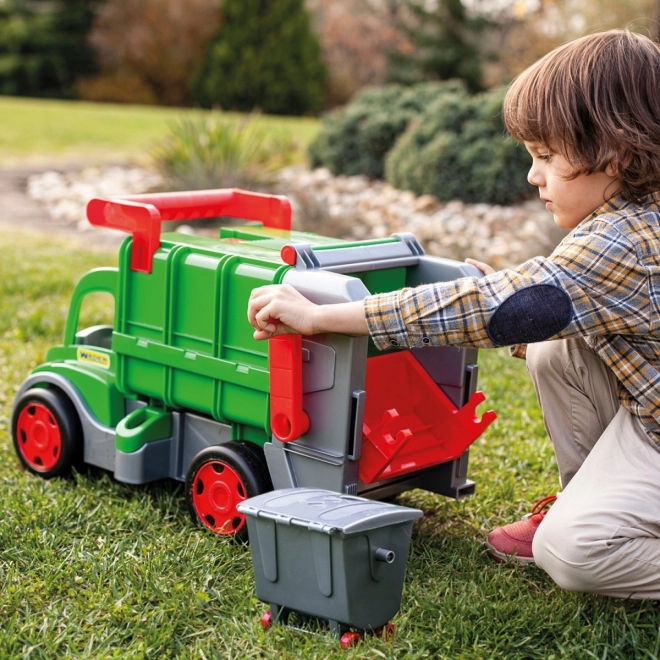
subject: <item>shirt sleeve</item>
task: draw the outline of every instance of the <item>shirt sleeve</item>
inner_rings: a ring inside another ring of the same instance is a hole
[[[487,348],[531,343],[554,338],[609,334],[643,334],[649,330],[649,276],[630,241],[602,216],[582,222],[560,245],[550,257],[536,257],[513,269],[502,270],[481,278],[469,277],[447,282],[439,282],[368,297],[364,301],[365,317],[372,337],[378,349],[419,347],[426,345],[455,345]]]

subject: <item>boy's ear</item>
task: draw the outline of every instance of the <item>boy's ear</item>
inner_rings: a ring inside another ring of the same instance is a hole
[[[605,169],[605,174],[610,177],[615,178],[619,176],[620,170],[620,165],[617,160],[613,160],[608,163]]]
[[[620,152],[614,156],[605,168],[605,172],[608,176],[615,177],[621,176],[622,172],[632,163],[633,158],[632,154],[625,152]]]

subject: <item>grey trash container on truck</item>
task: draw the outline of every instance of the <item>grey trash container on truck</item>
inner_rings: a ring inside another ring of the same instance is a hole
[[[389,622],[400,606],[413,520],[424,515],[420,510],[333,492],[327,490],[306,488],[288,488],[274,491],[248,499],[237,506],[246,515],[256,586],[257,597],[270,605],[272,619],[286,624],[290,612],[327,620],[333,633],[340,635],[352,628],[363,630],[376,630]]]

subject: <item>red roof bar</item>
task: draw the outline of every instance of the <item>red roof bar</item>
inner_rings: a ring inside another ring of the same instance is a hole
[[[160,246],[161,223],[171,221],[186,221],[206,218],[227,216],[260,222],[266,227],[290,231],[292,214],[290,202],[286,197],[256,193],[235,189],[220,189],[188,192],[176,192],[136,195],[119,198],[94,198],[87,205],[87,217],[92,225],[119,229],[133,235],[131,270],[147,273],[151,273],[153,255]]]

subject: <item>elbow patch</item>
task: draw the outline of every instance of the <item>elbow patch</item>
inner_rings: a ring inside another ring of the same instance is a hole
[[[497,308],[487,327],[488,336],[496,345],[524,344],[544,341],[564,329],[571,321],[573,314],[573,305],[567,293],[555,285],[534,285],[516,292],[508,298]]]

